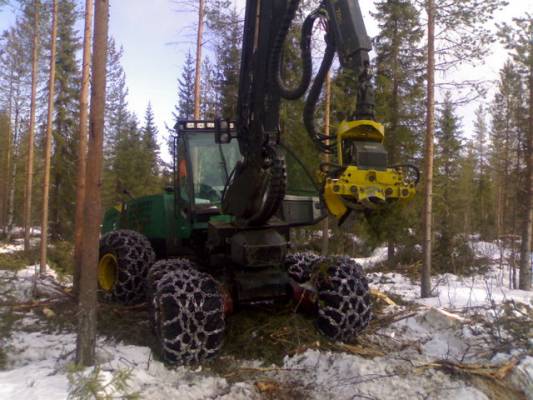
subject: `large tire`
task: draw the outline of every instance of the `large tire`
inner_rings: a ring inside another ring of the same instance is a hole
[[[371,300],[369,292],[368,282],[360,265],[348,257],[331,257],[326,260],[328,265],[327,270],[317,282],[319,306],[317,324],[319,331],[332,340],[347,342],[352,340],[367,327],[372,316],[371,311]]]
[[[102,296],[106,300],[128,305],[141,303],[146,297],[146,281],[148,270],[155,260],[155,254],[147,238],[138,232],[127,230],[118,230],[110,232],[103,236],[100,242],[100,260],[98,268],[98,276],[99,286]]]
[[[158,261],[150,267],[147,277],[147,298],[150,299],[153,297],[157,284],[161,279],[165,275],[169,272],[187,269],[188,270],[193,269],[197,269],[193,262],[188,259],[182,258],[177,258],[175,259],[166,259]]]
[[[298,283],[304,283],[310,280],[313,269],[315,264],[322,259],[322,257],[312,252],[304,252],[292,253],[287,255],[285,260],[285,264],[289,277]]]
[[[198,363],[217,354],[222,346],[225,328],[224,311],[224,301],[217,282],[210,276],[192,268],[183,268],[166,273],[157,281],[151,303],[153,329],[159,341],[161,355],[164,361],[171,364],[193,364]]]
[[[369,292],[368,282],[364,274],[362,267],[350,258],[345,256],[327,257],[321,257],[313,253],[306,252],[292,254],[287,257],[286,264],[289,276],[298,283],[310,282],[316,289],[318,296],[318,310],[317,327],[320,332],[332,340],[347,342],[352,340],[367,327],[372,316],[371,309],[371,300]]]
[[[175,259],[164,259],[158,261],[150,267],[147,277],[147,288],[148,310],[152,329],[155,335],[155,322],[154,318],[155,312],[152,299],[154,298],[156,288],[158,283],[167,273],[186,269],[188,270],[197,268],[194,263],[187,259],[181,258]]]

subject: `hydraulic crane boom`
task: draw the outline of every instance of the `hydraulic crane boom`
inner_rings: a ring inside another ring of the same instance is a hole
[[[367,34],[358,0],[325,0],[304,20],[300,44],[303,63],[301,79],[295,88],[287,88],[281,76],[283,47],[301,0],[247,0],[241,64],[237,122],[238,140],[243,159],[234,170],[223,199],[223,211],[236,217],[244,225],[263,225],[270,219],[279,207],[285,195],[286,185],[285,161],[279,149],[280,143],[279,112],[281,99],[295,100],[307,94],[303,115],[306,130],[320,151],[337,154],[337,163],[321,165],[322,195],[328,210],[340,220],[345,219],[352,210],[371,210],[393,201],[410,199],[414,194],[416,182],[407,180],[404,174],[406,166],[388,167],[387,154],[383,145],[384,127],[375,121],[374,108],[374,93],[369,70],[369,56],[371,42]],[[358,78],[357,96],[354,110],[346,112],[347,118],[339,126],[334,138],[325,135],[315,126],[316,109],[325,78],[337,54],[342,67],[355,73]],[[314,79],[311,52],[311,39],[314,25],[318,21],[324,22],[326,46],[322,62]]]

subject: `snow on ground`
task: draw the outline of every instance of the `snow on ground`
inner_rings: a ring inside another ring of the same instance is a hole
[[[107,394],[117,396],[134,393],[138,393],[140,398],[157,400],[176,399],[192,400],[201,399],[251,399],[255,392],[254,385],[247,383],[230,385],[226,379],[203,373],[201,368],[194,370],[183,367],[172,369],[166,368],[161,362],[153,360],[150,349],[144,347],[132,346],[99,340],[97,347],[97,357],[99,364],[99,378],[103,380],[102,386],[112,381],[113,377],[126,370],[130,375],[127,381],[129,388],[124,391],[119,390],[117,385],[111,385],[105,389]],[[6,371],[0,371],[0,399],[25,398],[39,400],[47,400],[66,399],[74,387],[70,384],[69,379],[81,380],[79,375],[69,372],[69,366],[74,356],[76,338],[74,334],[47,334],[39,332],[26,333],[18,334],[10,341]]]
[[[378,357],[372,360],[348,354],[322,352],[315,350],[309,350],[298,356],[286,359],[285,368],[306,369],[306,374],[299,374],[304,382],[297,382],[305,385],[311,398],[316,399],[382,399],[442,399],[483,400],[488,399],[480,390],[467,386],[462,382],[452,379],[441,371],[429,370],[423,373],[414,374],[412,366],[404,360],[387,357]]]
[[[24,240],[22,239],[16,239],[10,244],[2,244],[2,246],[0,246],[0,254],[7,254],[22,251],[24,250]],[[39,243],[39,239],[37,238],[30,238],[30,246],[34,246]]]
[[[418,284],[402,274],[389,272],[372,272],[368,274],[371,288],[399,299],[398,305],[389,305],[375,317],[391,320],[372,329],[360,338],[361,347],[380,350],[372,356],[312,349],[285,358],[281,366],[262,365],[261,361],[236,360],[234,377],[217,374],[208,369],[187,367],[169,368],[154,358],[149,348],[124,344],[99,336],[97,348],[98,368],[75,372],[71,369],[76,339],[74,333],[66,331],[51,332],[42,328],[43,322],[31,313],[21,314],[11,329],[11,334],[0,337],[0,366],[0,399],[26,398],[40,400],[66,399],[78,389],[87,377],[97,375],[102,387],[101,392],[118,397],[137,392],[142,399],[224,399],[228,400],[276,398],[297,399],[395,399],[451,399],[474,400],[516,398],[493,393],[434,365],[441,361],[498,366],[511,362],[517,363],[504,382],[513,390],[522,391],[528,400],[533,400],[532,314],[533,294],[505,287],[509,270],[499,268],[500,248],[495,244],[477,242],[472,245],[477,255],[489,259],[493,264],[487,273],[470,277],[460,277],[448,274],[432,277],[435,297],[420,300]],[[57,276],[52,273],[44,278],[35,279],[36,266],[31,266],[19,271],[2,271],[0,265],[0,315],[3,303],[30,301],[36,292],[53,297],[57,292]],[[386,259],[386,248],[378,248],[370,258],[356,260],[368,268]],[[515,327],[504,323],[511,317],[525,330],[516,337]],[[129,387],[122,390],[118,377],[127,372]],[[253,369],[256,373],[239,375],[240,370]]]
[[[48,266],[46,274],[42,275],[38,275],[39,265],[33,265],[17,271],[0,270],[0,303],[4,303],[25,302],[30,301],[36,296],[40,297],[45,296],[56,296],[62,292],[62,287],[58,283],[60,280],[62,285],[68,284],[68,279],[61,279],[55,271]]]
[[[502,284],[499,271],[493,269],[486,274],[469,277],[461,277],[451,274],[443,274],[432,277],[433,298],[421,299],[419,294],[420,290],[419,283],[413,281],[409,278],[401,274],[392,272],[383,273],[379,272],[369,273],[368,277],[373,287],[381,291],[385,291],[399,296],[408,301],[413,301],[427,306],[438,307],[451,310],[461,310],[473,307],[490,306],[508,301],[520,302],[526,304],[533,304],[533,293],[508,288]]]

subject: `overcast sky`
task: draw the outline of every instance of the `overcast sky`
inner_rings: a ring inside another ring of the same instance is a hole
[[[177,6],[173,0],[111,0],[110,32],[118,44],[124,46],[123,66],[126,72],[130,107],[142,120],[148,101],[152,103],[160,134],[166,135],[165,123],[172,123],[172,112],[177,100],[177,80],[187,50],[193,47],[192,35],[185,35],[188,27],[193,26],[197,17],[191,13],[177,13]],[[463,67],[454,73],[459,77],[497,80],[499,70],[507,58],[505,51],[498,43],[494,43],[491,56],[486,60],[485,64],[474,67]],[[533,13],[533,0],[509,0],[509,5],[495,16],[497,21],[511,21],[512,17],[522,16],[526,11]],[[372,1],[360,1],[365,16],[369,35],[373,36],[377,34],[377,25],[369,14],[374,5]],[[462,109],[464,131],[467,135],[472,126],[473,112],[478,104],[473,104]],[[14,19],[12,9],[6,8],[0,14],[0,31],[8,28]],[[235,0],[241,10],[245,0]],[[490,101],[491,96],[483,101]],[[81,21],[79,28],[81,36]]]

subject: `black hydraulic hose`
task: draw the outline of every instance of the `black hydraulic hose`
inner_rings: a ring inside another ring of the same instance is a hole
[[[288,7],[274,42],[270,58],[269,73],[270,80],[276,85],[282,97],[291,100],[295,100],[301,97],[305,92],[309,86],[312,72],[312,64],[308,72],[309,67],[308,62],[304,57],[304,73],[301,81],[297,88],[293,89],[290,89],[285,86],[281,78],[281,63],[284,44],[288,34],[291,25],[296,15],[300,0],[290,0]],[[304,41],[303,35],[302,37],[301,46]],[[306,81],[306,74],[308,78]]]
[[[332,153],[335,146],[335,144],[326,144],[326,141],[331,140],[330,136],[319,133],[316,128],[315,123],[315,117],[316,107],[319,101],[322,88],[328,73],[331,68],[335,56],[336,48],[333,38],[329,32],[326,36],[326,40],[327,44],[324,56],[319,70],[312,85],[305,103],[303,114],[303,118],[305,127],[312,140],[316,143],[320,150],[326,153]]]
[[[335,143],[328,144],[332,137],[318,132],[315,126],[315,114],[324,82],[334,60],[336,49],[332,34],[326,33],[326,50],[319,70],[312,85],[312,59],[311,44],[313,27],[316,20],[322,16],[322,7],[316,10],[305,19],[302,29],[302,34],[300,42],[303,69],[299,84],[292,89],[285,86],[281,76],[283,47],[300,2],[300,0],[290,0],[286,13],[274,43],[270,59],[269,73],[271,81],[277,86],[281,97],[290,100],[296,100],[302,97],[311,85],[305,104],[303,119],[306,130],[311,138],[322,152],[333,153],[335,147]]]
[[[398,164],[400,165],[395,165],[391,166],[391,168],[396,169],[400,169],[404,168],[412,170],[415,174],[414,183],[417,186],[420,181],[421,177],[421,173],[418,167],[412,164]]]
[[[312,53],[311,46],[312,34],[315,21],[320,17],[319,12],[314,12],[306,18],[303,24],[300,42],[302,65],[302,72],[300,80],[298,84],[295,88],[288,88],[284,83],[282,77],[281,58],[283,51],[283,41],[281,44],[280,51],[274,54],[275,56],[272,60],[271,77],[277,86],[281,96],[286,99],[291,100],[296,100],[302,97],[308,89],[311,83],[313,66],[312,61]],[[282,39],[284,41],[286,37]]]
[[[312,184],[317,192],[320,192],[320,188],[319,186],[300,158],[287,146],[281,143],[280,142],[280,146],[298,163]]]

